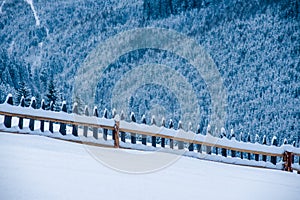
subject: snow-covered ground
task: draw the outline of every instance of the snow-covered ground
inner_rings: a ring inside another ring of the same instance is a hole
[[[195,159],[187,157],[182,157],[167,167],[152,173],[133,174],[116,171],[104,165],[92,156],[84,145],[35,135],[24,135],[0,132],[0,199],[152,199],[184,199],[188,198],[203,199],[298,199],[300,192],[300,176],[294,173],[290,173],[277,170],[271,170],[231,165]],[[94,147],[95,152],[108,154],[115,158],[128,160],[124,153],[137,154],[144,154],[145,152],[130,150],[108,148]],[[156,160],[148,160],[149,165]]]

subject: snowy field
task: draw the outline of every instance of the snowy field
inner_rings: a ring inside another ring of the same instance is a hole
[[[0,132],[0,199],[152,199],[184,199],[188,198],[199,199],[276,199],[299,199],[300,189],[300,176],[294,173],[289,173],[277,170],[270,170],[232,165],[200,160],[195,158],[181,157],[176,162],[169,166],[152,173],[137,174],[123,173],[110,168],[95,159],[86,149],[84,145],[40,136],[15,134]],[[115,158],[124,159],[124,151],[134,154],[142,154],[146,152],[108,148],[94,147],[98,152],[108,154]]]

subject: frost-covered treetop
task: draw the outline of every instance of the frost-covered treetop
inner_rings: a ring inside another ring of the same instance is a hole
[[[115,122],[116,121],[120,121],[120,115],[118,114],[117,113],[114,117]]]
[[[125,120],[125,118],[124,111],[122,109],[120,116],[120,120]]]
[[[183,129],[182,122],[183,121],[179,121],[178,124],[178,129]]]
[[[277,137],[275,135],[272,137],[271,144],[273,145],[277,145]]]
[[[108,116],[108,111],[105,107],[103,114],[103,118],[107,118]]]
[[[117,112],[115,108],[113,108],[112,111],[112,117],[116,116]]]
[[[152,115],[151,120],[151,125],[156,125],[156,122],[155,115]]]
[[[226,137],[226,131],[224,127],[222,127],[221,130],[221,135],[222,137]]]
[[[193,131],[192,124],[190,121],[188,124],[188,131]]]
[[[211,132],[211,125],[209,123],[207,127],[207,132]]]
[[[235,134],[233,129],[232,128],[230,132],[231,134],[231,138],[235,138]]]
[[[259,143],[259,135],[257,133],[255,136],[255,143]]]

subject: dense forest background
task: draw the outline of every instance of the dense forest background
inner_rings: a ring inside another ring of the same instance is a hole
[[[23,94],[28,99],[34,95],[39,102],[43,97],[47,102],[54,101],[58,110],[62,100],[68,100],[68,109],[71,110],[74,76],[90,52],[108,38],[123,31],[141,27],[160,27],[175,30],[196,40],[212,57],[221,73],[228,96],[228,104],[226,130],[233,129],[238,136],[246,133],[262,135],[277,135],[281,141],[286,137],[289,142],[300,139],[300,26],[300,0],[255,0],[251,1],[233,0],[128,0],[124,1],[112,0],[79,0],[75,1],[67,0],[58,1],[54,0],[0,0],[0,102],[4,101],[7,94],[12,92],[16,103]],[[204,81],[198,76],[193,67],[184,59],[165,51],[153,49],[143,49],[125,54],[107,68],[105,79],[99,81],[95,102],[101,110],[110,109],[109,92],[113,86],[114,77],[119,77],[136,66],[147,63],[165,64],[187,77],[197,96],[202,117],[199,119],[200,131],[205,134],[210,112],[210,97]],[[166,120],[172,118],[176,126],[180,118],[180,106],[174,95],[158,85],[146,85],[137,90],[128,103],[130,110],[135,112],[138,122],[145,113],[149,119],[151,106],[158,104],[164,108]]]

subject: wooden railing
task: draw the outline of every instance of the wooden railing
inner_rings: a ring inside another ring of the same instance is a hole
[[[176,131],[170,122],[169,128],[165,128],[165,121],[162,121],[162,126],[158,126],[153,118],[151,121],[151,125],[147,125],[144,117],[141,124],[136,123],[133,113],[130,117],[132,122],[125,121],[123,112],[120,116],[113,113],[113,119],[107,119],[107,110],[102,118],[99,118],[97,107],[93,111],[93,116],[89,116],[87,106],[85,109],[85,115],[79,115],[77,104],[74,104],[72,114],[66,113],[66,105],[64,102],[60,112],[54,112],[50,104],[49,110],[45,110],[45,105],[43,100],[41,104],[41,108],[37,109],[35,98],[33,98],[29,107],[25,107],[23,98],[19,106],[13,106],[13,96],[9,95],[4,104],[0,104],[0,115],[4,115],[4,130],[9,131],[12,126],[12,117],[18,118],[18,130],[24,130],[23,119],[29,119],[29,132],[38,130],[42,133],[46,132],[45,128],[45,122],[49,122],[49,129],[46,131],[53,134],[53,123],[58,123],[59,128],[59,132],[62,136],[66,135],[66,125],[72,125],[72,135],[78,138],[78,126],[83,127],[83,137],[88,137],[88,131],[90,127],[93,133],[92,137],[98,140],[99,129],[103,129],[103,140],[109,140],[107,136],[109,130],[115,148],[124,147],[126,143],[131,143],[131,149],[137,142],[138,136],[141,136],[141,143],[146,146],[150,140],[152,146],[156,148],[165,148],[174,149],[174,151],[188,149],[188,154],[192,155],[197,154],[206,155],[204,159],[214,160],[213,157],[217,155],[223,158],[218,160],[235,164],[245,165],[285,170],[290,171],[296,170],[300,174],[300,149],[295,147],[295,142],[293,145],[285,144],[278,146],[277,138],[273,137],[271,146],[267,145],[264,137],[263,144],[238,141],[234,138],[228,139],[225,137],[221,138],[212,136],[208,133],[207,135],[197,134],[191,131],[183,131],[181,123]],[[40,127],[35,127],[35,121],[40,121]],[[88,144],[96,145],[100,142],[88,142]]]

